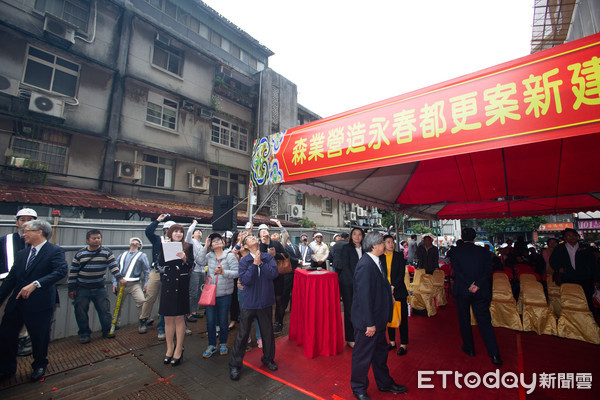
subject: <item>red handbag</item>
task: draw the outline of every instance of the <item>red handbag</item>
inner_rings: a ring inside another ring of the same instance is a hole
[[[199,305],[208,306],[214,306],[216,298],[216,290],[218,279],[218,275],[215,280],[215,284],[211,284],[211,278],[209,277],[207,278],[207,282],[203,285],[200,299],[198,303]]]

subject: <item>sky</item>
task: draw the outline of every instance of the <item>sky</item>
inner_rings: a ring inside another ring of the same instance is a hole
[[[269,67],[298,86],[298,103],[322,117],[330,116],[493,66],[529,54],[533,19],[533,0],[372,0],[368,1],[348,0],[304,0],[300,1],[270,0],[202,0],[208,5],[275,53],[268,61]]]

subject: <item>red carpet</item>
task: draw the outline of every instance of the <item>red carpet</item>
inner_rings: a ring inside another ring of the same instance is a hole
[[[600,346],[587,343],[528,332],[522,333],[502,328],[495,329],[504,365],[498,369],[499,388],[495,388],[496,377],[486,376],[489,388],[479,381],[489,372],[495,373],[497,369],[490,361],[477,327],[473,327],[477,357],[470,358],[460,350],[461,342],[454,303],[451,299],[449,305],[439,309],[438,314],[431,318],[412,316],[409,320],[410,341],[408,355],[399,357],[393,351],[389,353],[388,366],[395,381],[408,387],[408,393],[400,396],[377,391],[371,371],[369,377],[370,383],[368,394],[372,399],[469,399],[476,395],[477,400],[498,399],[600,399]],[[286,337],[276,340],[276,360],[280,370],[273,373],[262,366],[260,349],[254,349],[245,356],[245,364],[319,399],[354,399],[349,385],[350,377],[352,350],[346,346],[340,355],[329,357],[304,358],[303,349]],[[527,395],[525,388],[505,388],[514,385],[514,378],[524,371],[524,381],[527,386],[535,382],[534,390]],[[419,388],[418,378],[419,372],[432,380],[421,382],[435,388]],[[442,371],[451,371],[444,389]],[[553,388],[540,387],[541,382],[548,382]],[[546,373],[549,379],[541,379],[540,373]],[[465,385],[465,374],[469,374],[470,381]],[[534,382],[533,373],[537,374]],[[456,372],[464,375],[459,377]]]

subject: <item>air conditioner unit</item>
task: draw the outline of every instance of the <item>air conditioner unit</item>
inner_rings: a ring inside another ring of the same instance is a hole
[[[356,221],[357,217],[357,213],[355,212],[350,212],[349,215],[349,220],[352,221]]]
[[[189,188],[192,189],[201,190],[205,191],[209,189],[210,185],[210,176],[207,176],[189,172]]]
[[[0,75],[0,92],[13,96],[18,96],[19,85],[19,81],[5,76]]]
[[[360,217],[366,217],[367,215],[366,210],[361,207],[357,207],[356,212],[357,216]]]
[[[68,22],[61,19],[51,14],[45,13],[44,27],[43,28],[45,36],[50,39],[56,39],[63,44],[70,46],[75,43],[75,39],[76,27]]]
[[[29,104],[29,110],[34,112],[43,114],[58,118],[63,118],[64,104],[65,104],[63,100],[47,96],[47,95],[32,91]]]
[[[157,33],[155,39],[155,40],[160,42],[166,45],[170,45],[171,40],[167,35],[159,33]]]
[[[198,108],[198,115],[200,118],[207,119],[211,119],[213,118],[213,114],[212,111],[209,110],[204,108]]]
[[[229,68],[222,65],[221,64],[219,72],[228,77],[231,77],[232,75],[232,70]]]
[[[194,111],[194,103],[189,101],[183,101],[181,105],[181,108],[184,110],[192,112]]]
[[[133,180],[138,180],[142,178],[141,165],[132,162],[124,161],[116,161],[116,169],[117,167],[116,173],[118,178],[121,178]]]
[[[288,207],[288,213],[290,218],[302,219],[303,215],[303,207],[300,205],[293,204],[289,204]]]
[[[26,159],[23,157],[10,156],[9,158],[8,156],[8,164],[19,168],[23,167]]]

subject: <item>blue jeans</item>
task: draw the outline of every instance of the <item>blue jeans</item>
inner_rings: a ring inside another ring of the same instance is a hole
[[[218,324],[220,328],[219,337],[219,342],[222,344],[227,344],[228,334],[228,315],[231,302],[231,295],[222,296],[216,297],[215,304],[214,306],[206,306],[205,312],[207,320],[207,328],[209,345],[216,346],[216,327]]]
[[[158,317],[158,323],[157,330],[158,334],[165,334],[165,323],[164,318],[163,316],[159,314]]]
[[[111,327],[112,317],[110,309],[110,303],[107,290],[103,287],[95,289],[90,289],[78,287],[73,301],[75,316],[79,329],[78,334],[81,336],[90,336],[91,332],[89,326],[88,313],[90,300],[92,301],[98,314],[103,334],[108,334]]]
[[[254,319],[254,323],[256,339],[258,340],[262,340],[258,320],[259,319],[255,317]],[[240,290],[238,287],[238,301],[240,306],[240,310],[244,309],[243,302],[243,289]]]

